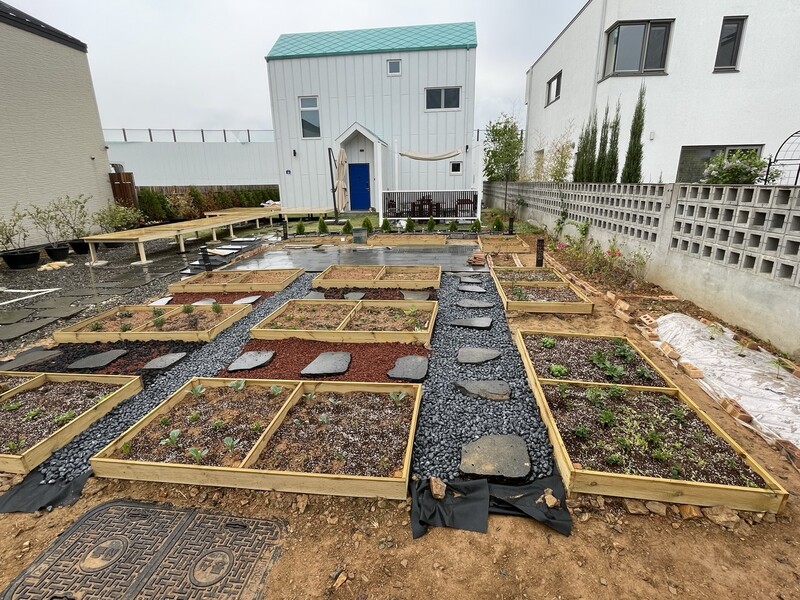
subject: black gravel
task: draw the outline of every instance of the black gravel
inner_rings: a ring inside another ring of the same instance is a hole
[[[479,294],[458,291],[459,277],[443,273],[439,295],[439,308],[431,344],[432,348],[428,378],[424,385],[424,395],[419,417],[412,461],[412,473],[423,478],[434,476],[447,480],[459,477],[460,447],[485,435],[496,434],[518,434],[525,440],[531,458],[532,472],[529,480],[550,476],[553,471],[552,450],[534,398],[529,386],[521,359],[513,342],[499,297],[490,275],[470,273],[472,277],[480,278],[487,292]],[[467,397],[455,390],[453,381],[461,379],[479,380],[498,379],[507,381],[512,391],[512,398],[507,401],[492,401]],[[481,365],[461,365],[456,360],[458,351],[463,345],[499,349],[502,353],[500,358]],[[448,326],[448,322],[454,319],[491,316],[494,322],[489,330],[477,330]],[[467,309],[457,306],[456,302],[463,297],[495,302],[495,307],[488,309]]]

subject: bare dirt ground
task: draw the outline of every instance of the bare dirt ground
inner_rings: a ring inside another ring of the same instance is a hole
[[[487,535],[437,528],[418,540],[411,540],[407,502],[327,497],[109,480],[90,479],[83,496],[74,506],[36,514],[10,514],[0,517],[0,590],[17,575],[66,528],[92,507],[112,499],[123,498],[213,509],[244,516],[281,517],[289,523],[281,557],[267,580],[269,598],[337,598],[370,599],[463,597],[467,598],[608,599],[645,598],[782,599],[800,598],[800,475],[780,454],[735,421],[635,331],[614,316],[611,306],[596,298],[595,315],[519,315],[510,317],[512,331],[518,328],[626,335],[792,494],[783,514],[775,518],[750,515],[728,530],[703,519],[683,520],[670,510],[666,516],[628,514],[620,501],[592,497],[569,501],[576,519],[572,536],[566,538],[529,519],[492,516]]]

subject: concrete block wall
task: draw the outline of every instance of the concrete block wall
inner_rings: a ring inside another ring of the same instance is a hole
[[[574,223],[590,222],[589,236],[606,247],[614,241],[624,253],[640,252],[649,257],[647,272],[648,279],[716,314],[721,318],[751,331],[789,354],[800,357],[800,188],[777,186],[722,186],[687,184],[566,184],[518,182],[509,184],[507,205],[513,207],[518,197],[522,203],[521,216],[545,226],[552,231],[563,208],[567,209],[568,221],[563,234],[578,235]],[[503,207],[504,183],[484,183],[485,206]]]

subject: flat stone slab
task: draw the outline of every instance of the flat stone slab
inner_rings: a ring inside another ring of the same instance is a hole
[[[306,376],[317,376],[338,375],[346,372],[349,367],[352,355],[348,352],[323,352],[301,371],[301,375]]]
[[[85,305],[76,307],[69,307],[46,309],[38,312],[37,316],[43,317],[66,318],[72,317],[86,309]]]
[[[476,300],[468,299],[462,299],[457,302],[457,305],[464,308],[490,308],[494,307],[494,303]]]
[[[64,295],[80,297],[86,296],[92,296],[101,293],[108,292],[104,289],[99,290],[95,288],[76,288],[72,289],[67,289],[63,290]]]
[[[159,299],[149,303],[149,306],[163,306],[169,304],[169,303],[173,298],[173,296],[166,296],[168,297],[163,297]]]
[[[488,291],[479,285],[459,285],[458,291],[464,292],[481,293],[485,293]]]
[[[41,351],[41,350],[23,354],[9,362],[0,364],[0,370],[18,370],[24,367],[42,362],[58,356],[63,353],[57,350]]]
[[[498,401],[508,400],[511,396],[511,391],[507,382],[502,380],[461,380],[454,382],[455,387],[462,393],[468,396]]]
[[[308,299],[325,299],[325,295],[323,292],[311,291],[303,298]]]
[[[28,309],[20,309],[18,310],[9,310],[0,312],[0,325],[7,325],[15,323],[31,315],[35,311]]]
[[[248,296],[234,301],[233,304],[254,304],[263,296],[259,295],[255,295],[253,296]]]
[[[468,277],[460,277],[460,283],[463,284],[468,285],[475,284],[473,285],[478,285],[483,284],[481,280],[477,278],[466,276]]]
[[[310,249],[317,248],[321,245],[317,243],[296,243],[294,244],[288,244],[284,245],[284,248],[289,249]]]
[[[31,321],[17,323],[0,327],[0,341],[7,341],[12,340],[39,329],[51,323],[57,319],[50,317],[48,318],[35,319]]]
[[[448,325],[468,328],[481,329],[490,329],[492,322],[492,317],[479,317],[477,318],[470,318],[458,319],[450,321]]]
[[[488,435],[464,445],[461,450],[461,462],[459,466],[461,473],[468,477],[485,477],[491,481],[510,481],[524,479],[531,471],[531,461],[525,441],[519,435]]]
[[[501,356],[501,351],[491,348],[469,347],[463,347],[459,349],[457,357],[457,362],[463,364],[481,364],[497,358]]]
[[[429,299],[430,294],[426,291],[421,291],[401,290],[404,300],[409,300],[424,301]]]
[[[202,306],[205,305],[211,305],[215,303],[217,301],[213,298],[206,298],[202,299],[192,303],[194,305]]]
[[[229,372],[254,369],[269,364],[275,356],[275,351],[248,351],[239,356],[227,369]]]
[[[344,299],[347,300],[360,300],[365,296],[365,292],[349,292],[344,295]]]
[[[31,304],[29,308],[36,309],[41,309],[60,308],[69,306],[74,302],[78,301],[78,297],[58,296],[52,296]]]
[[[76,299],[72,299],[78,301],[82,305],[94,304],[98,304],[106,301],[114,297],[110,295],[99,295],[97,296],[88,296]]]
[[[427,374],[429,361],[427,357],[415,355],[410,355],[398,358],[393,368],[386,373],[388,377],[395,379],[419,382],[424,380]]]
[[[74,362],[67,366],[68,370],[88,369],[101,368],[106,366],[115,360],[128,353],[128,351],[123,349],[119,349],[117,350],[112,350],[88,356]]]
[[[186,352],[181,352],[177,353],[168,353],[153,359],[143,366],[142,369],[147,371],[154,370],[162,370],[170,367],[182,360],[187,354]]]

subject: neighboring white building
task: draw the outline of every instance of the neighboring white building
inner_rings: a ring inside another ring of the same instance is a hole
[[[796,101],[800,92],[800,46],[797,42],[797,30],[800,25],[800,3],[796,0],[732,0],[698,2],[694,0],[590,0],[527,72],[526,87],[527,110],[525,160],[529,167],[550,141],[572,126],[572,139],[576,141],[582,125],[596,108],[599,122],[608,103],[612,116],[618,100],[621,104],[620,171],[628,143],[630,123],[641,83],[646,85],[646,111],[642,176],[644,182],[698,181],[705,161],[717,153],[733,148],[757,148],[763,156],[776,153],[782,142],[800,127]]]
[[[348,209],[384,211],[380,193],[386,190],[475,190],[477,194],[483,176],[480,170],[481,144],[473,140],[477,35],[474,22],[347,31],[288,34],[281,35],[266,58],[278,158],[281,201],[286,209],[330,210],[333,204],[329,154],[338,157],[340,147],[346,151],[348,166]]]
[[[108,160],[88,62],[86,44],[0,1],[0,135],[0,215],[7,216],[16,202],[23,208],[46,204],[57,197],[85,195],[94,197],[88,207],[92,212],[106,205],[112,197]],[[30,230],[27,245],[46,242],[38,231]]]

